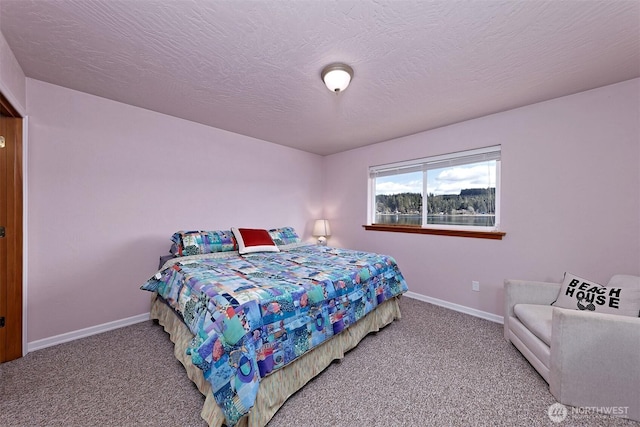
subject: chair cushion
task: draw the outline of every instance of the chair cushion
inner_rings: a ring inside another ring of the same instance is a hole
[[[548,305],[526,304],[516,304],[514,307],[514,312],[523,325],[533,333],[537,337],[547,345],[550,346],[551,340],[553,307]]]
[[[640,316],[640,280],[631,276],[620,275],[612,277],[609,288],[566,272],[557,300],[552,305],[556,307],[577,310],[583,310],[635,317]]]

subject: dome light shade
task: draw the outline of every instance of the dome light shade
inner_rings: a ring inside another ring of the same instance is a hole
[[[321,74],[322,79],[329,90],[336,93],[339,93],[347,88],[353,76],[353,70],[349,65],[338,63],[328,65],[324,68]]]

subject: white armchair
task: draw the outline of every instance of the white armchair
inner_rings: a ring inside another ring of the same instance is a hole
[[[561,284],[518,280],[504,280],[505,298],[504,335],[525,357],[549,385],[551,393],[560,403],[578,407],[617,408],[628,418],[640,421],[640,317],[635,317],[589,312],[561,308],[550,306],[558,297]],[[610,282],[631,282],[634,287],[640,285],[640,277],[630,276],[614,276]]]

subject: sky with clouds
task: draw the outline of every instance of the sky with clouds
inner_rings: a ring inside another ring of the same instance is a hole
[[[489,161],[470,165],[451,167],[440,169],[428,170],[428,192],[436,195],[449,194],[459,194],[461,189],[480,188],[495,187],[495,161]],[[395,194],[407,192],[414,193],[422,193],[422,172],[414,172],[405,174],[376,178],[376,195],[381,194]]]

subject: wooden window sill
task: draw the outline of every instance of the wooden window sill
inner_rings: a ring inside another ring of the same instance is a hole
[[[379,224],[373,224],[371,225],[363,225],[364,229],[370,231],[382,231],[406,233],[425,234],[451,236],[476,238],[500,240],[507,234],[505,232],[495,231],[484,231],[462,230],[449,229],[431,228],[425,228],[418,226],[387,225]]]

